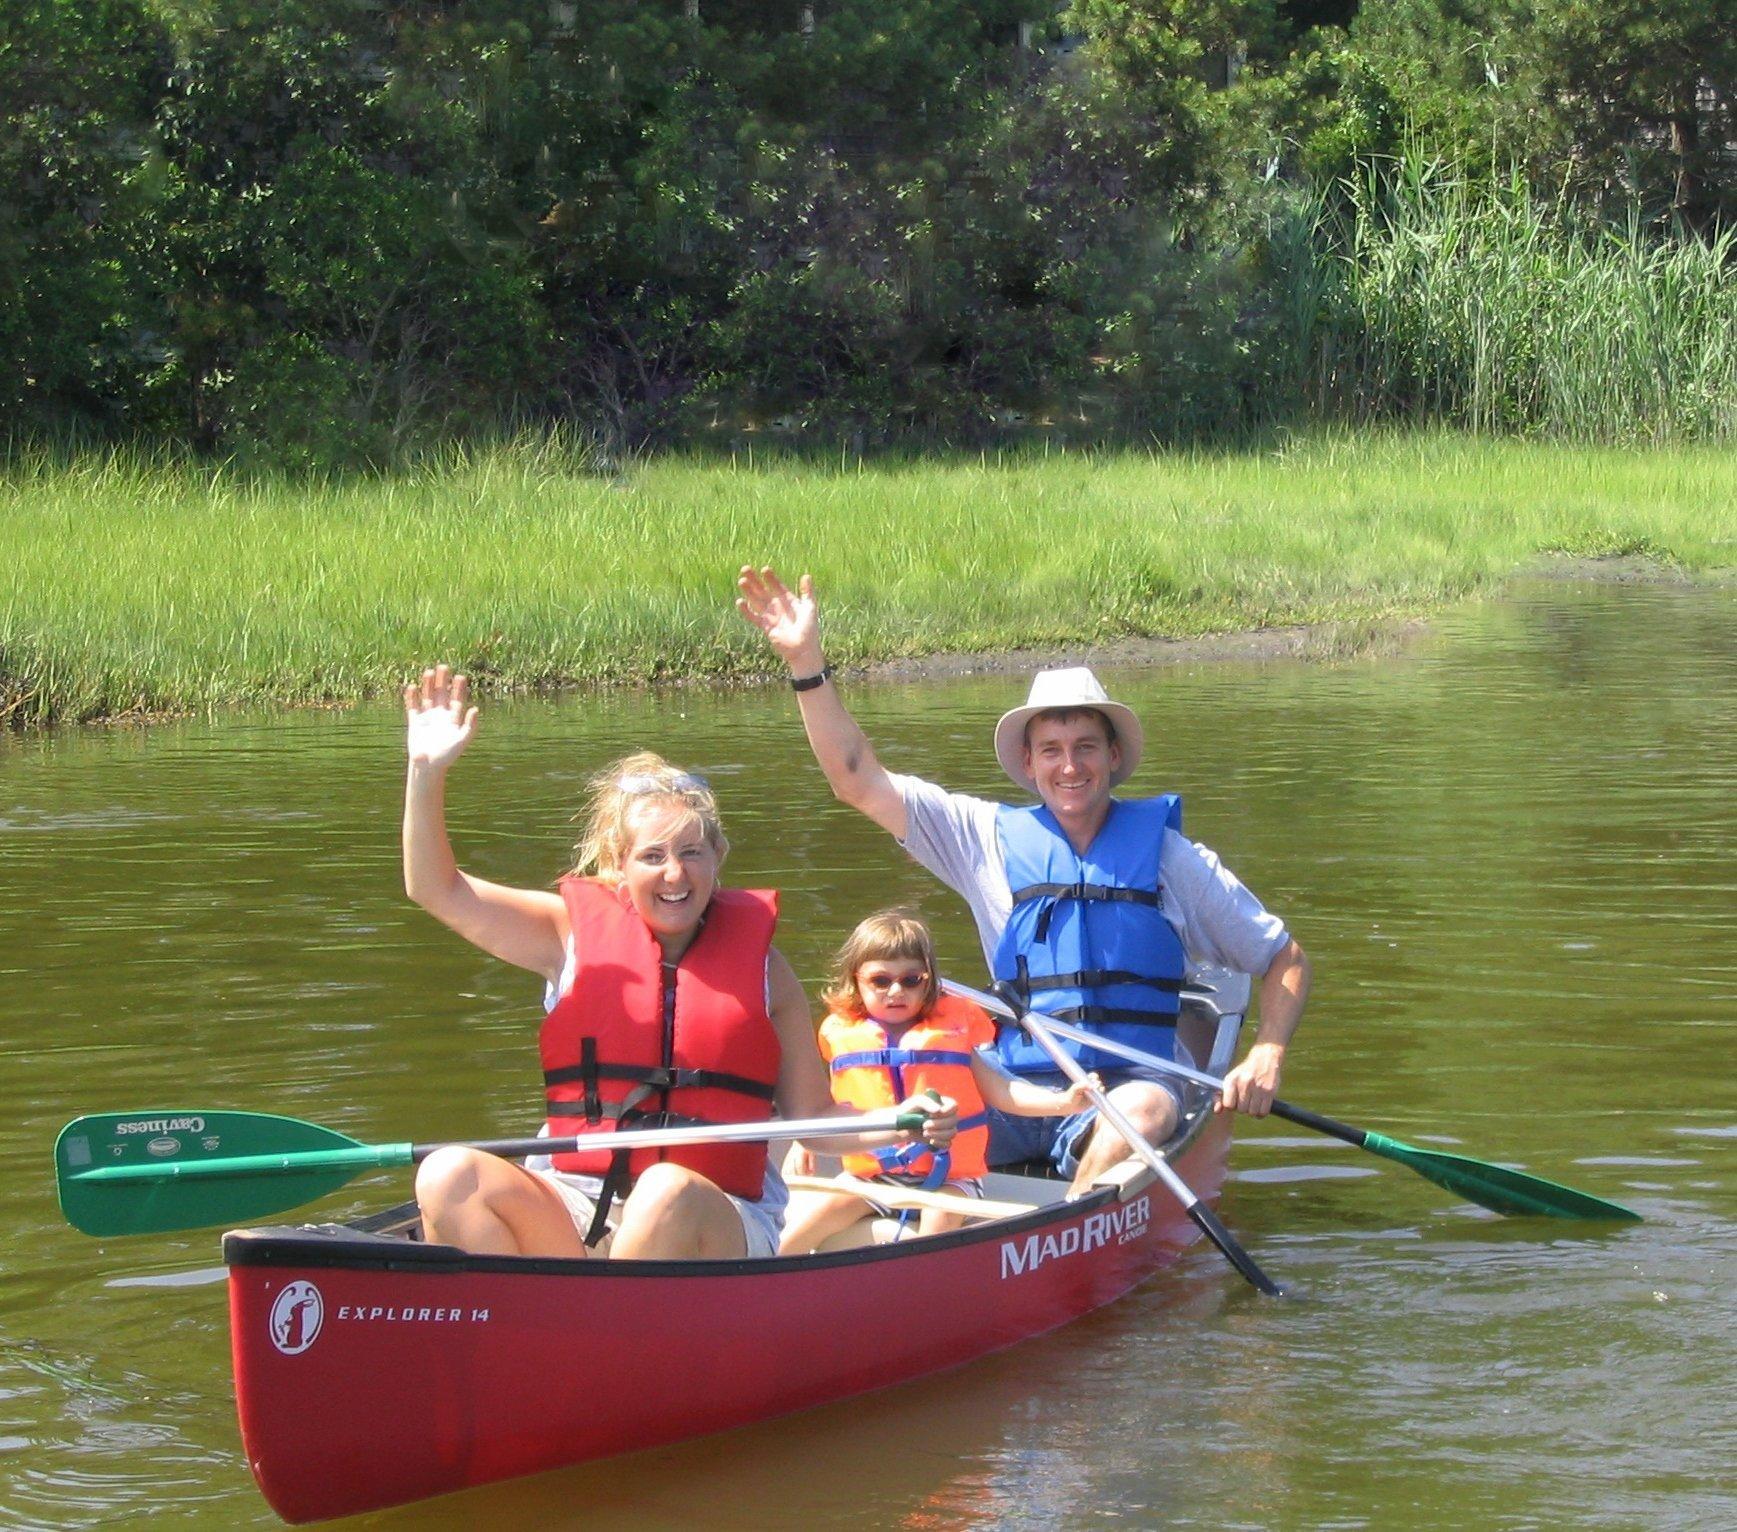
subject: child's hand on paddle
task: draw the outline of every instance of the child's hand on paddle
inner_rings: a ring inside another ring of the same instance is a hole
[[[1062,1099],[1062,1110],[1054,1115],[1071,1115],[1076,1112],[1090,1109],[1094,1104],[1091,1095],[1092,1090],[1102,1094],[1106,1088],[1097,1072],[1089,1072],[1083,1081],[1072,1083],[1057,1093]]]
[[[824,664],[819,631],[818,608],[811,575],[803,574],[794,593],[785,585],[772,567],[743,566],[737,583],[740,594],[735,605],[745,620],[762,630],[772,647],[797,675],[817,673]]]
[[[897,1111],[901,1113],[916,1111],[923,1113],[925,1120],[919,1136],[931,1150],[939,1151],[947,1148],[956,1134],[958,1123],[957,1103],[951,1098],[944,1096],[937,1097],[928,1093],[920,1093],[899,1104]],[[900,1135],[906,1141],[914,1140],[919,1134],[907,1131]]]
[[[474,736],[478,710],[469,704],[468,678],[461,674],[454,676],[446,665],[423,671],[420,684],[406,685],[404,695],[407,719],[407,750],[411,766],[445,769],[462,754]]]

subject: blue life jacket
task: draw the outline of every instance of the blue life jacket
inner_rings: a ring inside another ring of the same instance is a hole
[[[1181,939],[1160,908],[1160,859],[1166,829],[1181,829],[1181,798],[1171,793],[1155,798],[1112,802],[1109,815],[1084,857],[1078,856],[1048,807],[998,809],[996,825],[1014,906],[991,963],[996,980],[1009,981],[1029,1008],[1166,1058],[1174,1057],[1175,1026],[1187,963]],[[1007,1069],[1020,1075],[1054,1071],[1050,1057],[1016,1024],[1008,1023],[999,1031],[995,1052]],[[1116,1057],[1065,1041],[1062,1045],[1087,1069],[1127,1069]]]

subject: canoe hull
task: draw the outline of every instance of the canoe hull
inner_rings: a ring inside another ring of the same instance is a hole
[[[718,1263],[504,1262],[396,1242],[319,1241],[282,1230],[232,1235],[226,1241],[237,1401],[248,1460],[270,1505],[291,1523],[330,1518],[732,1428],[946,1369],[1059,1326],[1116,1298],[1193,1242],[1196,1228],[1160,1184],[1138,1184],[1119,1198],[1113,1191],[932,1240],[792,1260]],[[1230,1128],[1210,1119],[1175,1164],[1199,1196],[1213,1197],[1223,1180]],[[899,1326],[840,1323],[839,1316],[897,1312]],[[923,1304],[908,1303],[912,1283],[921,1284]]]

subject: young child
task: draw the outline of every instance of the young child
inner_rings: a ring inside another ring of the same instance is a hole
[[[988,1136],[985,1103],[1017,1116],[1065,1116],[1090,1107],[1086,1084],[1055,1091],[1006,1075],[977,1049],[994,1041],[994,1024],[978,1006],[940,992],[932,937],[924,922],[901,910],[887,910],[864,919],[837,952],[833,980],[822,996],[830,1011],[819,1030],[819,1048],[829,1066],[834,1100],[866,1111],[883,1109],[931,1088],[958,1104],[958,1130],[949,1150],[937,1157],[920,1144],[844,1155],[845,1171],[894,1186],[935,1188],[964,1196],[981,1196]],[[780,1254],[804,1254],[878,1205],[851,1192],[792,1191]],[[962,1212],[922,1208],[917,1231],[924,1236],[958,1228],[966,1221]],[[793,1173],[812,1173],[813,1155],[797,1147],[785,1165]]]

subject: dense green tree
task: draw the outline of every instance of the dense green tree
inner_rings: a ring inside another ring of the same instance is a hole
[[[1307,197],[1417,144],[1480,177],[1524,162],[1538,188],[1707,226],[1729,211],[1734,1],[1383,0],[1077,0],[1065,15],[1047,0],[523,0],[15,0],[0,11],[0,410],[13,433],[75,426],[163,435],[207,449],[314,467],[381,460],[423,439],[529,419],[580,422],[615,449],[697,430],[777,428],[795,437],[982,439],[1032,421],[1083,434],[1230,430],[1282,410],[1304,368],[1328,260]]]
[[[1363,7],[1351,27],[1346,77],[1373,76],[1404,106],[1407,119],[1433,148],[1467,167],[1525,164],[1543,194],[1570,193],[1619,220],[1631,206],[1653,221],[1679,219],[1700,230],[1730,214],[1737,194],[1730,155],[1737,142],[1737,0],[1399,0]]]
[[[1732,171],[1732,152],[1737,146],[1737,0],[1538,0],[1532,35],[1542,89],[1556,129],[1555,156],[1578,185],[1594,192],[1606,206],[1638,199],[1654,217],[1674,217],[1699,230],[1737,213],[1737,178]]]
[[[1392,103],[1385,143],[1369,142],[1371,152],[1397,153],[1397,136],[1407,128],[1422,138],[1433,151],[1476,171],[1501,170],[1514,160],[1531,158],[1540,128],[1535,71],[1529,67],[1530,0],[1388,0],[1384,4],[1362,6],[1349,30],[1349,45],[1341,57],[1350,90],[1363,100],[1379,94]]]
[[[0,411],[11,429],[55,428],[75,421],[118,426],[144,404],[139,381],[155,364],[159,345],[138,263],[137,237],[159,175],[151,124],[171,60],[169,38],[142,0],[11,0],[0,11]]]

